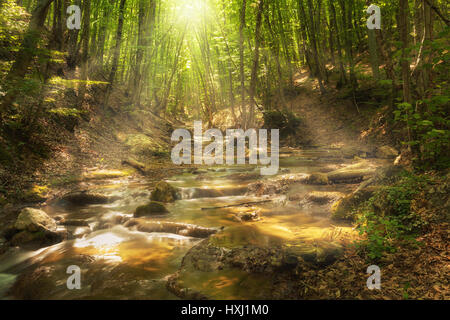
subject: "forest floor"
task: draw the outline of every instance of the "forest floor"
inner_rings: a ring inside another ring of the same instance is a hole
[[[111,110],[100,108],[100,104],[91,97],[96,93],[90,91],[85,98],[91,103],[83,107],[89,111],[89,119],[83,119],[71,130],[67,130],[62,124],[50,129],[57,132],[45,136],[45,142],[50,148],[50,156],[44,159],[26,155],[24,160],[17,161],[16,168],[10,171],[1,171],[2,178],[6,181],[6,192],[9,197],[2,199],[0,193],[0,214],[2,218],[0,222],[0,232],[15,220],[21,209],[25,207],[42,207],[57,198],[69,192],[85,189],[90,183],[97,179],[113,178],[123,176],[141,176],[140,172],[123,161],[130,161],[139,163],[146,171],[146,179],[160,180],[181,170],[165,157],[142,154],[145,148],[152,148],[153,144],[149,145],[150,140],[157,140],[157,145],[164,145],[169,137],[164,137],[164,127],[167,123],[148,114],[131,115],[122,113],[111,114]],[[114,109],[121,103],[121,94],[117,93],[113,97],[115,98]],[[98,176],[93,180],[92,175]]]

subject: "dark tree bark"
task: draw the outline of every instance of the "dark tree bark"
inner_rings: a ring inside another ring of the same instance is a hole
[[[264,0],[260,0],[257,12],[255,32],[255,46],[253,58],[253,62],[251,76],[251,80],[249,92],[250,103],[249,126],[252,126],[254,118],[255,108],[255,94],[257,81],[257,77],[259,64],[259,52],[262,40],[261,36],[262,14],[264,9]]]
[[[239,71],[240,69],[241,102],[241,117],[245,117],[244,112],[246,102],[245,93],[245,81],[244,58],[244,32],[246,16],[246,0],[243,0],[242,2],[240,14],[239,38],[239,50],[240,64]]]
[[[112,66],[108,81],[109,82],[106,91],[106,95],[105,99],[104,104],[107,105],[109,101],[109,96],[114,84],[115,77],[117,72],[120,55],[122,40],[122,36],[124,19],[124,15],[126,0],[121,0],[119,7],[119,14],[117,31],[116,36],[116,41],[114,49]]]
[[[314,26],[315,22],[313,14],[313,7],[312,0],[307,0],[308,2],[309,13],[310,23],[310,34],[309,34],[312,47],[313,51],[314,59],[316,65],[317,71],[317,76],[320,90],[323,95],[326,91],[323,85],[322,69],[320,60],[319,59],[319,53],[317,48],[316,31]]]
[[[402,54],[401,55],[401,67],[402,71],[403,91],[403,101],[408,103],[412,103],[411,92],[410,65],[408,58],[408,54],[407,50],[409,45],[409,7],[408,0],[400,0],[399,4],[398,21],[400,36]]]

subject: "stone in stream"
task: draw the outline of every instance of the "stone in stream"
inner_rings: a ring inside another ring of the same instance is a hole
[[[338,192],[329,192],[313,191],[306,194],[303,200],[307,202],[316,203],[314,204],[324,205],[338,200],[346,196],[342,193]]]
[[[50,217],[42,210],[31,208],[24,208],[20,213],[14,225],[10,230],[9,234],[7,235],[10,240],[10,243],[15,246],[20,246],[30,244],[41,246],[52,244],[62,241],[65,236],[62,232],[57,232],[57,225],[55,220]]]
[[[166,182],[165,181],[161,181],[159,182],[158,182],[151,194],[150,199],[153,201],[163,202],[167,203],[170,202],[174,202],[178,197],[178,190]]]
[[[20,274],[8,293],[13,299],[26,300],[33,300],[56,299],[66,298],[65,294],[68,292],[67,287],[66,280],[70,275],[66,274],[68,266],[73,265],[79,266],[83,270],[87,270],[95,260],[95,257],[82,254],[73,256],[64,263],[58,263],[52,262],[48,265],[39,265],[39,260],[35,260],[31,268],[27,268]],[[70,290],[73,299],[86,299],[89,291],[83,290],[85,288],[89,288],[92,281],[89,277],[93,272],[83,273],[82,279],[82,290]]]
[[[292,277],[301,277],[302,273],[319,268],[325,267],[331,264],[342,255],[344,249],[341,245],[333,243],[322,243],[315,245],[305,243],[294,246],[284,246],[280,245],[270,246],[261,246],[247,245],[235,247],[221,247],[214,244],[213,236],[193,247],[184,257],[180,269],[168,279],[167,288],[178,297],[189,299],[196,297],[202,297],[210,299],[217,299],[216,293],[208,289],[207,283],[211,283],[209,279],[229,279],[230,291],[233,297],[242,293],[246,298],[250,297],[260,299],[288,298],[294,295],[285,288],[280,289],[280,285],[293,284]],[[245,287],[254,283],[258,281],[258,290],[250,293]]]
[[[328,173],[327,176],[329,181],[336,184],[343,183],[359,183],[374,175],[376,171],[376,169],[370,162],[366,161],[361,161],[356,163],[334,171]]]
[[[134,213],[134,217],[150,216],[154,215],[158,215],[165,214],[169,212],[162,202],[152,201],[151,202],[145,205],[140,206],[136,209]]]
[[[190,224],[161,221],[151,221],[143,219],[135,218],[127,221],[124,225],[124,227],[128,228],[142,232],[153,233],[151,232],[166,233],[171,233],[186,236],[198,238],[206,238],[211,235],[218,231],[215,229],[202,227]]]
[[[100,204],[105,204],[109,202],[110,200],[107,196],[96,193],[92,193],[85,191],[81,191],[83,192],[76,192],[70,193],[62,197],[61,201],[74,205],[81,206],[85,205]]]
[[[194,168],[189,172],[195,175],[204,174],[208,173],[208,171],[206,170],[195,168]]]
[[[242,212],[238,213],[235,215],[236,219],[240,222],[247,222],[258,221],[260,218],[257,212],[253,211],[245,211],[247,212]]]
[[[30,208],[24,208],[20,213],[14,225],[15,228],[20,231],[26,230],[30,232],[35,232],[39,231],[43,229],[50,231],[56,231],[57,226],[55,220],[50,217],[43,211],[38,209]]]

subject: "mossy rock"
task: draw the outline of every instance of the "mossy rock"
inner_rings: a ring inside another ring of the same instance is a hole
[[[329,183],[328,179],[328,175],[325,173],[313,173],[307,178],[306,182],[309,184],[314,185],[326,185]]]
[[[41,246],[49,245],[60,242],[66,237],[63,233],[57,232],[57,228],[56,221],[50,217],[42,210],[31,208],[24,208],[19,215],[15,223],[13,228],[10,229],[6,238],[10,239],[11,244],[15,246],[19,246],[31,244]]]
[[[344,194],[343,194],[339,192],[327,192],[317,191],[313,191],[308,193],[305,197],[308,201],[321,205],[327,204],[333,201],[335,201],[339,199],[344,197]]]
[[[156,185],[154,190],[152,192],[150,197],[152,201],[165,202],[163,203],[173,202],[178,198],[177,191],[178,190],[166,182],[165,181],[161,181]]]
[[[134,217],[150,216],[154,215],[158,215],[165,214],[169,212],[162,202],[153,201],[148,204],[140,206],[136,209],[134,213]]]
[[[108,203],[110,199],[108,197],[101,194],[85,192],[74,192],[76,193],[71,193],[64,196],[61,200],[70,204],[79,206],[97,204],[104,204]]]
[[[31,244],[36,245],[39,247],[53,244],[61,242],[63,238],[62,234],[56,232],[52,232],[47,230],[44,230],[36,232],[31,232],[24,230],[14,235],[10,241],[13,246],[22,246]]]
[[[332,218],[338,220],[355,220],[355,209],[361,204],[368,200],[374,195],[375,191],[380,188],[376,186],[367,186],[369,187],[357,189],[358,190],[334,203],[332,207]]]
[[[329,181],[333,183],[358,183],[363,181],[365,177],[373,173],[373,171],[365,170],[346,170],[348,171],[333,172],[329,173],[328,176]]]
[[[57,226],[55,220],[50,217],[43,211],[38,209],[30,208],[24,208],[20,213],[14,225],[17,230],[21,231],[25,230],[31,232],[35,232],[43,230],[56,231]]]
[[[365,161],[361,161],[354,164],[348,166],[328,173],[328,180],[333,183],[357,183],[361,182],[367,178],[373,176],[377,170],[369,162]]]

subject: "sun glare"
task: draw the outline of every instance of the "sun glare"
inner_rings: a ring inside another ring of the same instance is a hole
[[[208,9],[207,5],[204,0],[184,0],[179,4],[177,4],[178,12],[179,16],[184,23],[188,23],[192,25],[198,24],[202,19],[202,17],[206,14]]]

